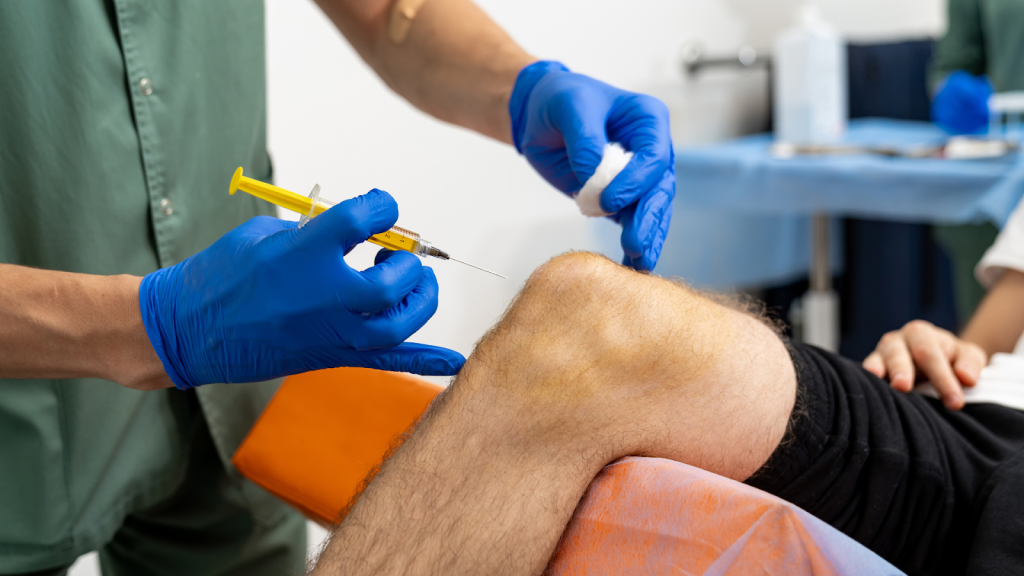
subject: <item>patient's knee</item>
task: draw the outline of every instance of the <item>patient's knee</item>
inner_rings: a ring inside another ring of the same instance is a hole
[[[554,312],[563,314],[596,313],[591,308],[606,309],[615,299],[616,291],[622,292],[631,275],[639,278],[639,274],[612,261],[604,256],[587,252],[572,252],[555,257],[536,269],[525,285],[517,302],[518,307],[528,309],[534,305],[545,307]],[[558,304],[558,309],[551,310],[550,305]]]
[[[657,276],[641,273],[616,263],[601,255],[583,252],[575,252],[556,257],[539,267],[529,279],[509,312],[510,318],[544,324],[553,324],[567,327],[578,333],[580,338],[597,339],[617,348],[632,340],[653,338],[646,343],[653,346],[666,345],[673,338],[685,336],[685,327],[692,324],[696,316],[718,315],[725,310],[684,285]]]
[[[574,340],[589,341],[619,334],[621,318],[633,306],[629,294],[633,288],[630,284],[643,276],[600,255],[583,252],[573,252],[556,257],[539,267],[531,276],[507,314],[508,323],[530,328],[534,332],[542,332],[551,337],[569,337]]]
[[[507,365],[537,373],[562,373],[592,364],[602,349],[613,346],[621,330],[619,317],[626,311],[616,292],[624,290],[631,276],[640,276],[600,255],[589,253],[569,253],[550,260],[534,272],[501,319],[481,341],[473,355],[478,360],[486,359],[494,365]]]
[[[607,276],[612,272],[630,271],[630,269],[614,262],[603,255],[590,252],[569,252],[553,258],[539,267],[531,274],[530,283],[540,283],[556,281],[586,281]]]
[[[706,361],[705,335],[694,346],[693,333],[687,328],[696,315],[714,313],[712,305],[687,288],[660,278],[639,273],[593,253],[570,253],[552,259],[534,272],[503,318],[480,344],[473,356],[492,359],[495,363],[531,370],[542,381],[560,382],[560,387],[570,380],[588,386],[599,386],[598,375],[605,379],[633,379],[661,369],[668,351],[684,346],[690,353],[684,363],[695,366]],[[673,360],[672,371],[688,369]]]

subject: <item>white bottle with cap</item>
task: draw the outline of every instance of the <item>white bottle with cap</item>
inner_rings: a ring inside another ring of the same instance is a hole
[[[826,22],[815,4],[807,1],[801,9],[798,25],[781,33],[775,44],[773,63],[774,101],[774,120],[776,139],[783,142],[798,144],[823,144],[838,141],[845,133],[847,117],[847,73],[845,44],[840,34]]]

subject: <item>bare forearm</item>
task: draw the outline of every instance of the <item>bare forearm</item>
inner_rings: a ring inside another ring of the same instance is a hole
[[[405,39],[398,44],[389,37],[388,24],[394,0],[317,0],[321,7],[366,61],[391,88],[422,110],[438,118],[476,131],[504,142],[511,142],[510,122],[507,109],[508,100],[519,71],[534,60],[482,11],[469,0],[428,0],[417,12]]]
[[[989,356],[998,352],[1010,353],[1024,331],[1024,273],[1014,270],[1007,270],[991,289],[962,333],[962,339],[980,345]]]
[[[0,264],[0,357],[0,378],[45,378],[96,377],[110,379],[127,386],[148,389],[168,387],[172,385],[146,335],[142,322],[137,296],[140,278],[131,276],[99,276],[50,271]]]

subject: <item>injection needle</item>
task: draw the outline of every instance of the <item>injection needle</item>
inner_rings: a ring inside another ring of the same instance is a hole
[[[450,257],[449,258],[450,260],[461,263],[463,264],[477,269],[491,274],[505,279],[509,279],[505,276],[497,273],[463,261]]]

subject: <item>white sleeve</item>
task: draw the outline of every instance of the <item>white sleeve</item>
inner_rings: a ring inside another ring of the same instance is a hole
[[[1002,275],[1008,268],[1024,272],[1024,208],[1023,200],[1014,210],[1005,226],[998,236],[994,244],[987,250],[975,269],[975,275],[980,284],[986,288],[990,288]]]

